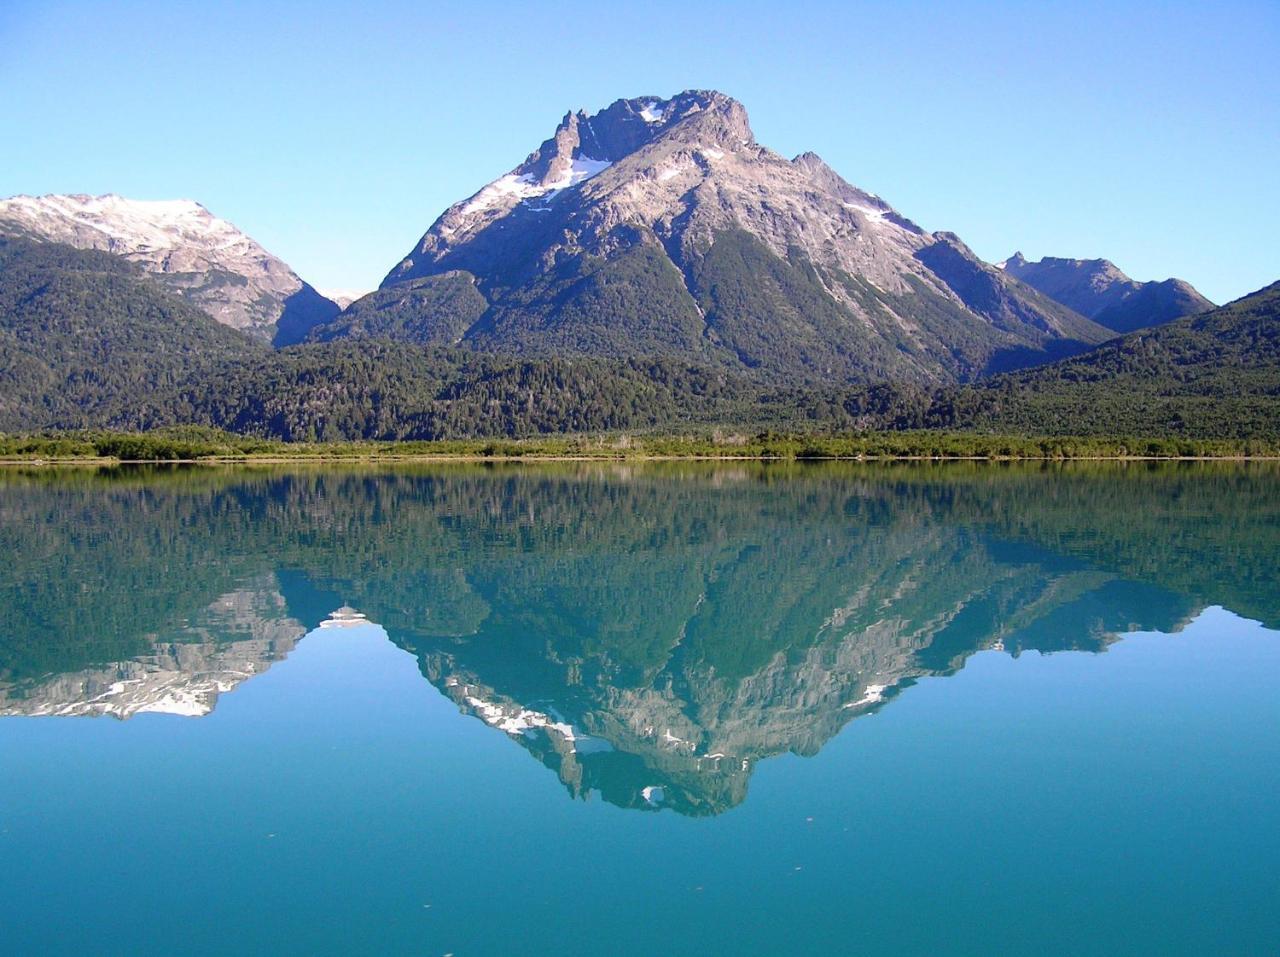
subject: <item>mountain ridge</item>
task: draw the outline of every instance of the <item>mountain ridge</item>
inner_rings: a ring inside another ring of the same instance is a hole
[[[743,105],[715,91],[688,91],[675,97],[620,100],[596,114],[568,112],[550,137],[511,171],[445,211],[374,292],[302,329],[307,342],[273,350],[262,325],[237,332],[194,301],[183,236],[193,216],[199,246],[267,252],[195,202],[142,203],[113,196],[43,197],[71,208],[31,227],[0,214],[0,427],[148,429],[193,423],[283,439],[438,439],[721,425],[793,429],[1029,428],[1051,434],[1128,432],[1205,438],[1273,435],[1269,320],[1216,309],[1201,327],[1170,323],[1168,337],[1125,339],[1056,300],[1083,275],[1094,299],[1075,303],[1100,318],[1153,297],[1169,283],[1136,284],[1105,259],[984,262],[954,232],[927,232],[876,195],[849,184],[812,151],[787,159],[756,142]],[[1048,265],[1064,276],[1065,287],[1023,282],[1027,267]],[[71,229],[71,245],[44,234]],[[270,336],[284,346],[284,322]]]
[[[194,200],[135,201],[112,193],[99,196],[84,194],[48,194],[37,197],[22,195],[0,200],[0,234],[103,251],[139,265],[164,286],[226,325],[280,345],[301,341],[315,324],[328,321],[339,313],[338,305],[320,294],[288,266],[232,224],[220,218]]]
[[[1121,334],[1213,309],[1215,305],[1184,280],[1172,278],[1161,281],[1139,282],[1130,278],[1107,259],[1073,259],[1058,257],[1044,257],[1036,262],[1030,262],[1017,251],[1012,256],[998,265],[1002,270],[1064,305],[1110,329]]]
[[[418,345],[370,327],[370,335],[272,350],[266,343],[221,325],[119,256],[57,244],[0,238],[0,429],[150,428],[194,424],[289,440],[432,439],[719,427],[803,431],[958,429],[1018,434],[1264,438],[1277,434],[1280,367],[1273,348],[1280,322],[1280,299],[1264,290],[1215,311],[1134,333],[1067,360],[956,387],[893,382],[843,386],[769,383],[740,370],[680,359],[502,355],[447,345]],[[413,312],[373,316],[390,323],[413,321]]]

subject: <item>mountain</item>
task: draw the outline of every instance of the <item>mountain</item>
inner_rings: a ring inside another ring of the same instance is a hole
[[[184,299],[163,289],[138,266],[119,256],[94,250],[81,250],[63,244],[0,237],[0,429],[126,424],[140,428],[159,423],[137,414],[138,401],[151,400],[196,379],[218,380],[215,370],[223,363],[238,365],[269,347],[222,324]],[[167,416],[190,414],[174,396]]]
[[[21,196],[0,200],[0,234],[64,243],[82,249],[95,249],[119,255],[151,273],[169,290],[177,293],[225,325],[281,345],[302,340],[312,326],[331,320],[339,307],[301,280],[287,265],[232,225],[191,200],[139,201],[111,194],[103,196],[71,195]]]
[[[1165,295],[1166,283],[1135,284],[1104,260],[1055,273],[1016,255],[999,268],[984,263],[953,233],[924,231],[880,199],[845,182],[813,153],[788,160],[756,144],[742,106],[721,93],[692,91],[667,100],[621,100],[595,116],[569,113],[553,136],[514,170],[444,213],[379,288],[341,312],[244,235],[193,203],[136,203],[116,197],[22,197],[0,202],[0,430],[203,425],[283,439],[433,439],[727,426],[745,430],[977,429],[1065,434],[1262,438],[1276,435],[1280,372],[1265,349],[1267,327],[1236,335],[1237,310],[1224,313],[1221,340],[1198,325],[1170,324],[1170,337],[1115,339],[1111,330],[1051,298],[1061,297],[1107,321]],[[238,332],[227,319],[255,289],[257,314]],[[1069,299],[1070,278],[1092,274],[1093,299]],[[260,283],[283,275],[294,292],[273,298]]]
[[[788,160],[756,143],[743,105],[719,92],[688,91],[668,100],[651,97],[618,101],[597,114],[568,113],[547,141],[508,173],[444,212],[378,289],[312,335],[317,339],[379,336],[523,355],[673,356],[780,382],[838,383],[892,380],[939,383],[961,381],[1083,350],[1112,333],[978,259],[954,234],[926,232],[874,195],[850,185],[812,152]]]
[[[630,429],[686,422],[758,419],[747,408],[758,400],[762,387],[724,373],[672,359],[513,358],[397,341],[351,339],[279,349],[223,325],[155,281],[155,276],[120,256],[49,242],[0,237],[0,431],[89,428],[146,429],[176,425],[214,425],[247,434],[298,440],[453,438]]]
[[[674,358],[514,357],[443,346],[355,337],[278,349],[222,325],[156,283],[153,276],[118,256],[51,243],[0,238],[0,430],[55,428],[140,429],[195,424],[284,439],[432,439],[726,426],[748,430],[949,429],[1052,434],[1266,438],[1276,436],[1280,415],[1280,360],[1275,359],[1278,299],[1274,287],[1225,308],[1134,334],[1072,359],[963,386],[895,383],[831,387],[769,385],[749,373]]]
[[[1046,257],[1036,262],[1027,261],[1019,251],[998,266],[1008,274],[1073,310],[1116,332],[1125,333],[1213,309],[1214,305],[1185,281],[1178,279],[1142,283],[1132,280],[1110,261],[1103,259],[1084,260]]]
[[[358,291],[347,289],[325,289],[320,291],[321,295],[328,299],[338,306],[340,310],[345,309],[350,305],[367,294],[365,291]]]
[[[269,435],[289,440],[373,438],[400,439],[606,431],[736,417],[729,411],[756,400],[759,387],[718,372],[674,360],[516,358],[381,340],[350,339],[278,349],[223,325],[155,281],[155,277],[120,256],[49,242],[0,237],[0,431],[89,428],[146,429],[176,425],[214,425],[250,435]]]
[[[977,410],[966,411],[950,425],[1032,432],[1080,434],[1185,435],[1191,437],[1274,437],[1280,435],[1280,281],[1225,306],[1130,334],[1082,355],[1059,362],[998,377],[947,401],[963,409],[976,399]]]

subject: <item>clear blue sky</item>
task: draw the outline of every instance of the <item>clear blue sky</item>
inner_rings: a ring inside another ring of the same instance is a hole
[[[789,156],[812,148],[853,183],[878,193],[925,228],[953,230],[990,261],[1020,249],[1027,255],[1106,256],[1139,280],[1183,276],[1216,301],[1226,301],[1280,277],[1280,2],[1019,4],[594,2],[564,3],[73,3],[8,0],[0,5],[0,193],[113,192],[140,198],[193,198],[243,228],[320,288],[372,289],[444,208],[523,160],[570,108],[600,109],[615,99],[699,87],[721,89],[746,104],[758,141]]]

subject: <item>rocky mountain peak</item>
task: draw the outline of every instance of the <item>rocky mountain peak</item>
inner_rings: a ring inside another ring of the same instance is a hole
[[[772,371],[858,380],[888,378],[941,381],[999,369],[1003,355],[1030,362],[1046,341],[1063,339],[1076,348],[1106,339],[1106,331],[1048,301],[1020,302],[1031,294],[979,260],[953,233],[929,234],[881,198],[846,181],[814,152],[788,159],[756,142],[743,104],[717,91],[689,90],[666,99],[648,96],[617,100],[599,113],[567,112],[549,139],[510,172],[445,211],[381,284],[388,302],[404,310],[409,291],[424,319],[412,321],[416,336],[443,343],[467,342],[496,349],[619,355],[679,352]],[[623,309],[613,301],[646,283],[657,284]],[[617,279],[582,281],[586,273],[618,269]],[[574,330],[564,316],[592,327]]]
[[[815,152],[807,151],[798,155],[791,160],[792,165],[809,175],[827,180],[833,183],[837,180],[843,183],[843,179]]]
[[[716,91],[688,90],[666,99],[654,96],[618,100],[589,120],[613,158],[618,159],[682,124],[717,143],[755,142],[745,108],[733,98]]]
[[[1130,283],[1134,282],[1112,262],[1103,258],[1083,259],[1076,259],[1056,257],[1043,257],[1039,263],[1047,269],[1073,270],[1085,277],[1094,288],[1102,289],[1114,283]]]
[[[736,100],[715,91],[686,91],[671,98],[645,97],[618,100],[592,116],[581,110],[567,112],[550,138],[513,171],[514,175],[528,177],[530,184],[547,189],[565,188],[566,182],[572,185],[637,151],[680,126],[685,126],[684,134],[700,137],[712,145],[730,143],[737,145],[754,142],[745,110]]]

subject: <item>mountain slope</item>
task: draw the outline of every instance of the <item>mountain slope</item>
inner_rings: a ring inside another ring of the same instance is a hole
[[[349,339],[278,349],[223,325],[160,286],[151,275],[116,255],[54,243],[0,237],[0,431],[90,428],[144,429],[175,425],[214,425],[239,432],[288,439],[435,438],[599,431],[652,427],[722,415],[757,400],[758,389],[713,371],[672,360],[520,359],[390,341]]]
[[[281,439],[450,438],[705,427],[841,430],[938,428],[1032,433],[1265,438],[1280,435],[1280,284],[1213,312],[1137,333],[1066,361],[964,387],[893,384],[833,388],[775,387],[743,372],[670,358],[524,357],[478,354],[471,350],[387,340],[395,325],[394,310],[378,339],[343,339],[276,350],[224,326],[161,288],[149,275],[116,256],[49,243],[0,239],[0,430],[91,427],[142,428],[196,423]],[[380,295],[395,295],[438,281],[430,278],[384,289]],[[740,237],[720,242],[721,254],[751,243]],[[465,300],[470,281],[455,285],[449,294]]]
[[[1280,281],[1223,307],[1127,335],[1090,352],[1057,363],[1000,377],[967,393],[978,399],[980,410],[962,415],[954,424],[1051,433],[1165,434],[1198,437],[1272,437],[1280,435],[1280,286]]]
[[[722,373],[670,359],[633,360],[542,357],[524,360],[385,340],[341,340],[273,350],[264,343],[223,325],[160,286],[152,275],[116,255],[54,243],[0,237],[0,431],[89,428],[143,429],[184,424],[214,425],[243,433],[291,439],[438,438],[618,430],[731,417],[759,399],[759,389]]]
[[[339,312],[338,307],[302,280],[284,263],[234,226],[192,201],[136,201],[117,196],[49,195],[40,197],[18,196],[0,201],[0,234],[55,242],[117,254],[142,267],[166,286],[222,323],[281,345],[302,340],[314,325],[328,321]]]
[[[0,430],[53,426],[113,425],[130,396],[151,396],[212,371],[221,361],[242,361],[267,347],[219,323],[200,310],[155,284],[131,263],[110,254],[58,244],[0,237]],[[149,424],[131,418],[129,424]],[[182,415],[177,407],[169,414]]]
[[[669,99],[620,100],[596,115],[567,113],[552,137],[509,173],[445,211],[376,292],[317,333],[317,338],[387,334],[422,342],[457,342],[485,350],[529,355],[668,356],[742,370],[771,381],[833,383],[894,379],[938,383],[961,380],[1086,348],[1107,338],[1110,332],[1033,292],[977,258],[951,234],[928,234],[877,197],[845,182],[813,153],[788,160],[756,143],[742,105],[718,92],[690,91]],[[446,282],[471,286],[465,310],[424,282]],[[390,308],[398,314],[393,323],[370,322],[370,315]]]
[[[999,265],[1005,272],[1054,300],[1112,330],[1123,333],[1167,322],[1214,308],[1214,304],[1183,280],[1175,279],[1145,283],[1134,281],[1106,259],[1083,260],[1046,257],[1037,262],[1029,262],[1018,252]]]

